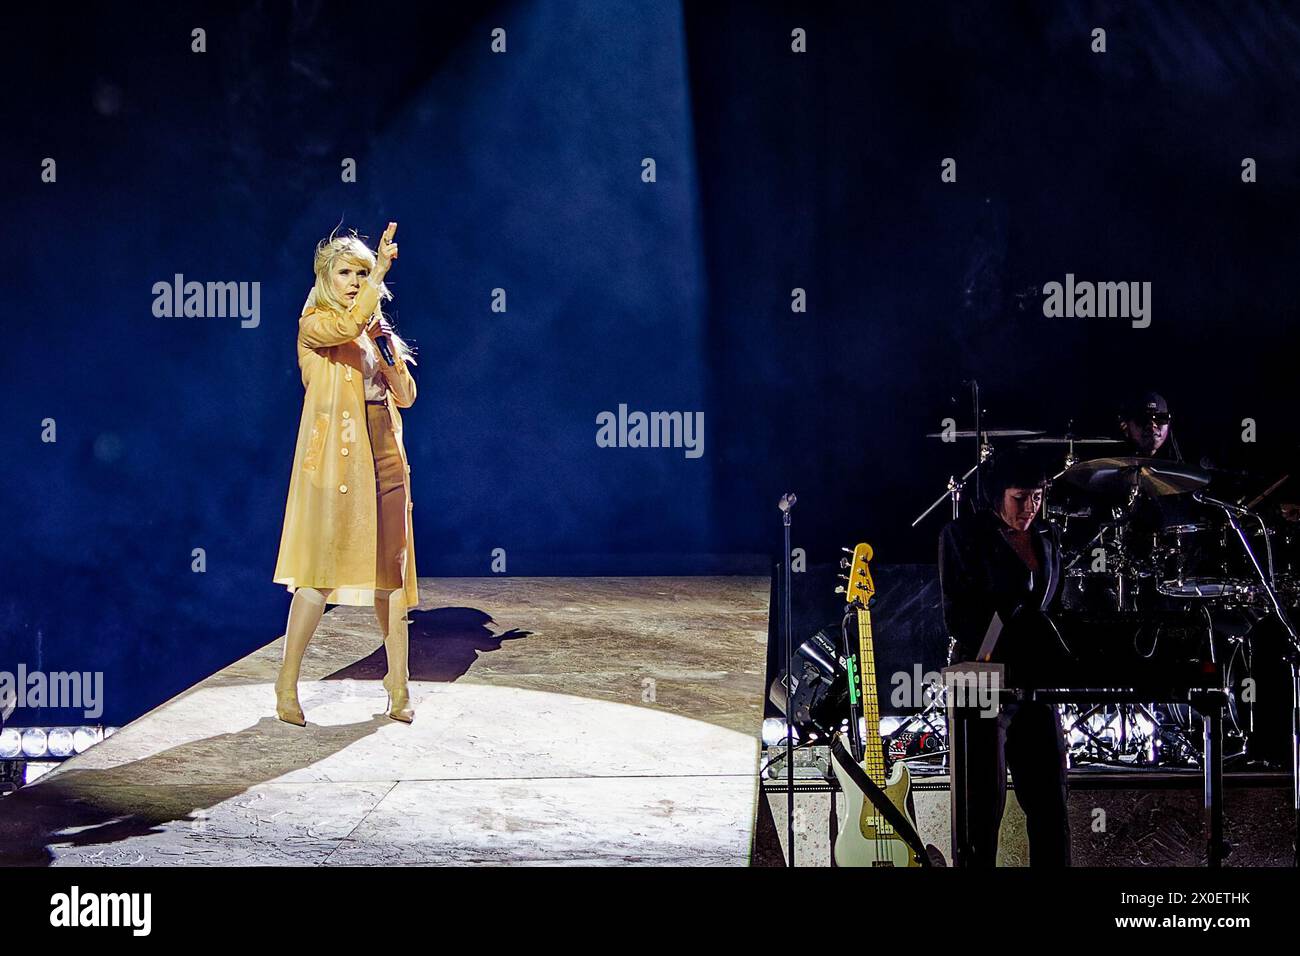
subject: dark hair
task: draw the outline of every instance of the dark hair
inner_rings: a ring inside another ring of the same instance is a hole
[[[1000,510],[1005,491],[1009,488],[1024,488],[1031,489],[1044,487],[1047,482],[1047,473],[1038,457],[1016,450],[1009,450],[998,453],[987,473],[981,480],[981,490],[985,506],[995,510]]]

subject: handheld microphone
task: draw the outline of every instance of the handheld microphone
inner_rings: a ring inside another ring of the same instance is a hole
[[[387,365],[391,367],[395,365],[387,335],[382,333],[382,335],[374,337],[372,339]],[[386,324],[380,319],[380,324],[381,330],[387,331]]]

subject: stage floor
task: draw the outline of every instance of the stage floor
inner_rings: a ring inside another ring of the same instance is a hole
[[[60,865],[583,864],[748,865],[753,841],[767,630],[768,579],[756,577],[490,579],[422,579],[420,608],[411,613],[410,687],[417,720],[408,726],[385,717],[384,656],[373,608],[333,607],[326,613],[304,660],[300,696],[309,726],[297,728],[274,718],[274,682],[282,650],[282,638],[237,661],[3,800],[0,816],[0,864]]]

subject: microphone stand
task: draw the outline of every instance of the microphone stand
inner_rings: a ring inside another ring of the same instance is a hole
[[[1231,528],[1236,534],[1262,585],[1274,612],[1286,632],[1290,647],[1287,655],[1290,663],[1293,702],[1291,751],[1294,823],[1295,823],[1293,865],[1300,866],[1300,637],[1281,603],[1271,580],[1272,564],[1270,555],[1270,573],[1266,574],[1256,556],[1237,517],[1242,514],[1254,516],[1248,509],[1212,498],[1197,491],[1192,497],[1195,501],[1221,509],[1227,517]],[[1265,539],[1267,547],[1267,529],[1265,529]]]
[[[794,688],[791,610],[792,591],[791,511],[798,499],[792,492],[782,496],[778,506],[782,514],[784,546],[783,569],[783,579],[784,605],[782,614],[786,664],[786,704],[785,708],[786,728],[787,796],[787,843],[788,865],[792,869],[795,865],[795,855],[794,804],[795,800],[794,779],[793,708]]]
[[[972,379],[971,383],[974,412],[975,428],[977,435],[977,452],[975,465],[968,474],[975,474],[975,497],[977,504],[981,500],[979,468],[984,462],[987,456],[986,450],[987,441],[982,428],[982,416],[978,381]],[[956,512],[956,499],[954,496],[954,521],[958,516]]]

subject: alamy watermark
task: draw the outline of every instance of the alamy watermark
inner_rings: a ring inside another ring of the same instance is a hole
[[[992,669],[970,670],[951,670],[942,674],[938,672],[923,672],[920,664],[914,664],[911,671],[896,671],[891,676],[890,702],[895,708],[923,710],[937,699],[940,691],[946,692],[948,704],[957,708],[978,710],[982,717],[996,717],[999,712],[999,694],[1002,688],[999,671]]]
[[[700,458],[704,450],[704,412],[657,411],[648,413],[639,411],[628,412],[627,404],[619,404],[617,413],[603,410],[596,415],[596,445],[602,448],[682,448],[686,458]]]
[[[18,708],[82,709],[84,718],[91,720],[99,718],[103,712],[103,672],[28,671],[25,664],[20,663],[16,672],[0,671],[0,700],[9,700]]]
[[[1073,273],[1067,273],[1065,283],[1053,281],[1044,285],[1043,315],[1049,318],[1129,318],[1133,328],[1147,328],[1151,322],[1151,282],[1106,282],[1076,281]]]
[[[152,895],[148,892],[83,892],[78,885],[72,885],[68,892],[60,892],[50,896],[50,926],[60,928],[87,927],[108,927],[131,928],[133,936],[148,936],[151,932]]]
[[[177,273],[171,283],[160,281],[153,284],[152,291],[155,296],[152,309],[154,317],[188,317],[211,318],[240,317],[242,328],[256,328],[260,323],[260,281],[201,282],[185,280],[183,274]]]

